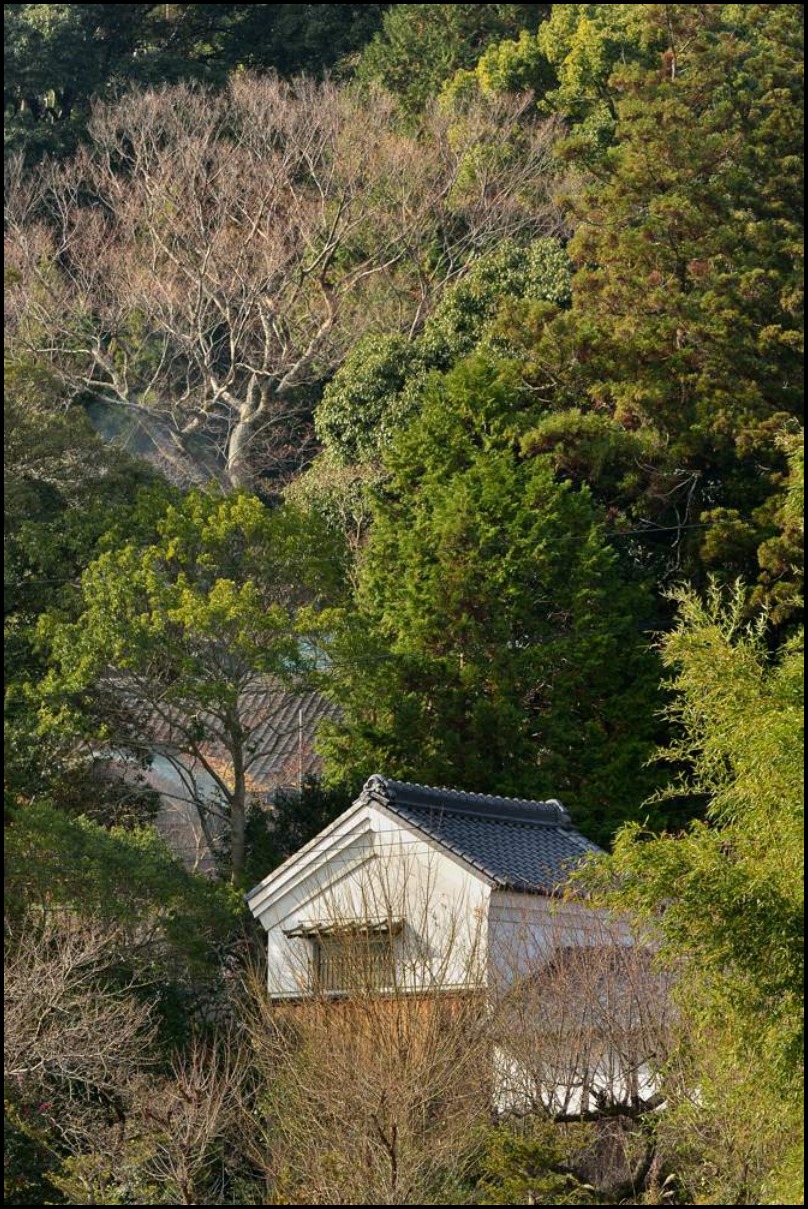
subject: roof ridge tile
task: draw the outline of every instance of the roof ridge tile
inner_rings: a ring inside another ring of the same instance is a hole
[[[367,780],[358,800],[384,808],[446,850],[460,857],[485,874],[499,888],[552,894],[568,876],[571,866],[578,863],[588,851],[599,851],[598,847],[576,830],[567,811],[556,799],[541,802],[403,782],[375,774]]]
[[[514,821],[573,827],[569,813],[560,801],[554,798],[543,801],[489,794],[443,787],[400,781],[374,773],[363,786],[362,795],[375,796],[379,794],[389,802],[417,809],[436,807],[449,812],[487,814],[502,821],[509,818]]]

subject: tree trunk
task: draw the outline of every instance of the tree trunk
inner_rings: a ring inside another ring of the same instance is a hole
[[[252,487],[255,475],[249,447],[255,432],[256,422],[258,418],[258,409],[245,409],[239,415],[231,431],[227,447],[227,473],[230,483],[234,490],[248,490]]]
[[[246,855],[246,784],[243,761],[243,753],[240,746],[236,746],[233,755],[234,786],[230,804],[231,825],[230,844],[230,880],[235,885],[240,885],[243,879]]]

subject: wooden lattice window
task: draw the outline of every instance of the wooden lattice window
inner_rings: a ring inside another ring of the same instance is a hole
[[[312,983],[314,989],[329,992],[345,992],[363,990],[380,990],[391,987],[395,980],[395,928],[390,926],[377,926],[336,929],[312,934]]]

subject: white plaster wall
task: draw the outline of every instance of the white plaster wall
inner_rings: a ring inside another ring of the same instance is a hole
[[[309,988],[312,941],[304,936],[291,936],[287,933],[313,926],[378,920],[403,921],[403,929],[395,941],[399,984],[410,990],[449,989],[484,983],[487,963],[487,914],[490,889],[486,881],[468,867],[439,852],[424,839],[372,805],[351,808],[340,820],[267,879],[249,904],[267,931],[269,992],[274,997],[298,996]]]
[[[494,890],[491,895],[488,932],[489,955],[492,977],[507,983],[534,971],[550,958],[557,948],[611,943],[630,944],[631,939],[627,929],[584,903],[569,902],[546,896],[508,891]]]

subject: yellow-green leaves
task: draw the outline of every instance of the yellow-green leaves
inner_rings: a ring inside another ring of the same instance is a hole
[[[732,593],[711,592],[705,602],[688,589],[678,593],[678,625],[662,642],[662,659],[671,672],[673,696],[669,711],[675,737],[662,755],[683,771],[676,792],[704,796],[708,818],[682,833],[653,836],[635,826],[622,830],[611,858],[589,873],[610,906],[630,911],[642,931],[653,936],[662,960],[677,972],[681,1037],[676,1068],[670,1071],[668,1115],[662,1125],[663,1144],[677,1151],[687,1177],[707,1182],[699,1203],[768,1203],[767,1188],[785,1182],[794,1190],[793,1151],[800,1137],[803,973],[803,715],[804,673],[801,635],[772,655],[764,626],[747,623],[745,592],[738,585]]]
[[[157,747],[171,758],[203,767],[213,780],[231,826],[243,826],[252,733],[268,722],[273,690],[301,686],[316,657],[307,639],[319,608],[334,596],[341,569],[340,547],[315,519],[286,508],[269,509],[253,497],[238,495],[223,499],[192,491],[181,503],[169,506],[157,523],[158,538],[146,544],[132,542],[106,550],[86,569],[81,582],[81,612],[75,622],[53,613],[40,622],[40,639],[49,652],[50,667],[40,690],[39,720],[42,730],[66,736],[79,731],[88,739],[148,759]],[[244,860],[243,849],[232,865],[236,875]]]

